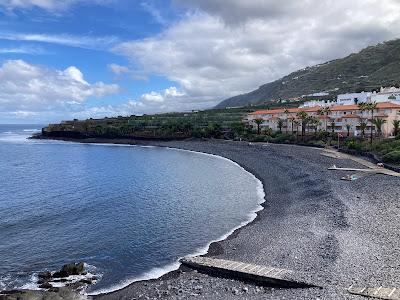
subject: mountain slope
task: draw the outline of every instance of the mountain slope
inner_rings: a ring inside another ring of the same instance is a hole
[[[398,85],[400,82],[400,39],[369,47],[357,53],[344,58],[335,60],[319,65],[294,72],[289,75],[270,83],[263,85],[256,90],[249,93],[236,96],[225,100],[218,104],[217,108],[233,107],[251,105],[264,103],[274,100],[291,98],[320,92],[327,91],[334,97],[339,93],[352,92],[364,90],[369,91],[381,86]]]

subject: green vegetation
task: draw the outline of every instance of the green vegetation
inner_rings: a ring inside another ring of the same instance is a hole
[[[264,142],[298,144],[322,147],[329,146],[336,146],[338,136],[335,132],[335,123],[328,124],[325,120],[324,131],[317,128],[322,124],[318,116],[310,116],[305,111],[298,114],[297,119],[291,118],[285,121],[281,119],[277,121],[278,131],[274,132],[269,128],[262,128],[263,119],[255,120],[255,129],[242,121],[249,113],[259,109],[276,108],[272,105],[268,107],[263,106],[228,109],[217,109],[184,113],[169,113],[163,114],[110,118],[66,121],[59,124],[53,124],[43,129],[42,135],[50,137],[71,138],[81,139],[86,138],[121,139],[156,139],[161,140],[195,138],[218,138]],[[347,127],[348,136],[340,138],[340,147],[358,154],[373,153],[386,162],[400,165],[399,155],[400,147],[400,136],[396,139],[382,139],[381,131],[384,120],[379,118],[369,120],[377,132],[372,131],[374,139],[365,140],[365,131],[367,127],[367,120],[360,120],[361,138],[349,137],[350,128]],[[322,109],[318,115],[326,116],[331,113],[329,109]],[[393,132],[399,134],[399,121]],[[286,130],[282,129],[286,124]]]
[[[228,109],[215,109],[200,111],[195,111],[184,113],[170,113],[151,115],[95,119],[66,121],[59,124],[52,124],[42,130],[44,136],[71,138],[110,138],[114,139],[118,138],[129,139],[181,139],[193,137],[202,138],[240,138],[245,136],[249,130],[243,123],[243,119],[250,113],[256,110],[263,109],[271,109],[282,105],[276,104],[274,105]],[[298,104],[292,104],[287,107],[292,107]]]
[[[264,85],[255,91],[228,99],[220,103],[217,108],[251,105],[257,105],[261,103],[267,103],[277,99],[288,99],[325,91],[329,92],[329,96],[323,99],[334,100],[338,93],[357,92],[377,90],[382,86],[398,86],[400,82],[400,39],[369,47],[356,54],[352,54],[346,58],[334,60],[320,65],[303,69],[295,72],[276,81]]]

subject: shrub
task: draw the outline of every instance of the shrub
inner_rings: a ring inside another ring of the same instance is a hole
[[[318,141],[319,140],[327,141],[331,134],[330,132],[321,131],[317,132],[317,133],[315,137]]]
[[[327,144],[323,141],[319,140],[320,141],[312,141],[308,144],[318,147],[325,147],[326,145]]]
[[[384,162],[391,163],[400,164],[400,150],[397,150],[390,152],[383,156],[382,159]]]
[[[275,143],[290,143],[294,141],[295,141],[295,136],[286,134],[276,134],[272,141]]]
[[[394,150],[382,156],[382,160],[385,162],[400,164],[400,150]]]
[[[361,143],[355,139],[350,139],[345,142],[346,147],[351,150],[361,151],[362,147]]]

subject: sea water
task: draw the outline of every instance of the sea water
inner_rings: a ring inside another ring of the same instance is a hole
[[[55,141],[31,140],[26,139],[41,129],[39,125],[0,125],[0,289],[30,288],[37,289],[37,273],[45,270],[57,271],[63,264],[84,261],[90,273],[101,279],[88,289],[88,293],[108,292],[125,286],[134,281],[158,277],[178,267],[178,259],[185,256],[205,253],[210,243],[224,238],[235,229],[254,219],[256,211],[260,210],[264,198],[261,182],[238,165],[220,157],[166,148],[84,144]]]

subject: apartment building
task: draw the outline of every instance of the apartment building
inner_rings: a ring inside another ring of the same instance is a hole
[[[368,124],[364,134],[368,135],[370,131],[372,112],[362,111],[358,105],[353,104],[349,105],[339,105],[331,106],[329,114],[322,114],[321,110],[321,106],[306,107],[285,109],[260,110],[249,114],[246,119],[247,123],[255,128],[257,128],[256,119],[262,119],[261,129],[269,128],[274,131],[278,131],[281,122],[283,132],[292,132],[301,131],[301,121],[298,115],[300,112],[304,112],[311,117],[315,117],[319,122],[315,124],[309,124],[306,129],[306,132],[312,132],[320,130],[339,132],[346,136],[348,134],[352,136],[360,136],[362,131],[361,122]],[[393,133],[393,120],[400,120],[400,104],[389,102],[381,102],[377,104],[377,108],[374,112],[374,119],[379,118],[386,121],[382,127],[382,135],[389,138]],[[373,129],[375,132],[375,125]]]

